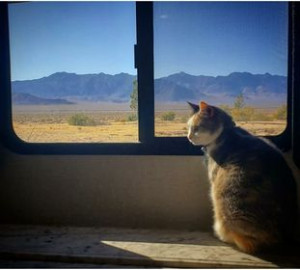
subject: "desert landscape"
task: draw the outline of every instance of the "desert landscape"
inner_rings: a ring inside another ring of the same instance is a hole
[[[135,75],[121,73],[113,75],[104,73],[92,74],[81,74],[62,72],[57,72],[48,76],[36,80],[12,81],[13,127],[18,137],[24,141],[33,143],[62,142],[95,143],[138,142],[138,121],[136,111],[138,107],[138,87]],[[180,72],[154,80],[155,110],[155,136],[170,137],[187,135],[187,121],[190,115],[190,109],[186,101],[198,102],[203,100],[213,105],[219,106],[230,114],[238,125],[257,135],[274,135],[279,134],[285,129],[286,121],[286,110],[287,80],[285,76],[272,75],[268,73],[262,74],[252,74],[248,72],[234,72],[224,76],[216,76],[192,75],[184,72]]]
[[[98,103],[86,102],[86,103],[63,105],[13,105],[13,127],[16,134],[21,140],[32,143],[52,143],[56,142],[77,143],[103,143],[138,142],[138,121],[134,112],[129,109],[128,103]],[[184,104],[172,105],[166,106],[157,106],[155,116],[155,136],[169,137],[178,136],[186,136],[187,132],[187,123],[190,113],[189,108]],[[279,134],[285,129],[286,121],[273,118],[276,108],[258,108],[249,112],[252,116],[256,115],[255,120],[236,121],[237,125],[242,127],[254,134],[259,135],[275,135]],[[74,118],[84,122],[72,122]]]

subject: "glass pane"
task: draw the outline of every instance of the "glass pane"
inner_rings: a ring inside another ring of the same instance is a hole
[[[154,2],[154,48],[155,92],[155,136],[186,136],[186,122],[190,114],[186,101],[197,103],[202,100],[212,105],[221,106],[233,116],[238,125],[243,127],[255,134],[264,135],[273,135],[281,133],[286,128],[287,86],[288,33],[288,2]]]
[[[134,67],[133,47],[136,42],[135,2],[34,2],[30,3],[13,3],[9,5],[12,88],[13,124],[16,134],[23,140],[29,142],[138,142],[138,128],[136,106],[130,106],[131,102],[136,102],[137,91],[132,95],[136,86],[136,71]]]

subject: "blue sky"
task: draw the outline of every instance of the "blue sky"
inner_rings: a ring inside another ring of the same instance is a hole
[[[182,71],[196,75],[227,75],[232,72],[241,71],[286,75],[287,63],[287,3],[255,2],[242,3],[230,2],[156,2],[154,6],[155,52],[155,76],[159,77]],[[124,72],[136,75],[133,58],[133,46],[136,42],[135,21],[135,4],[131,2],[91,2],[87,3],[73,2],[33,2],[34,3],[11,4],[10,9],[10,20],[12,80],[34,79],[49,75],[58,71],[74,72],[80,74],[104,72],[110,74]]]
[[[135,24],[135,4],[131,2],[91,2],[87,3],[81,2],[33,2],[29,3],[15,4],[10,5],[10,32],[12,80],[32,79],[46,76],[59,71],[74,72],[80,74],[104,72],[110,74],[124,72],[135,74],[133,55],[133,45],[136,39]]]
[[[156,78],[181,71],[196,75],[227,75],[232,72],[239,71],[245,71],[255,73],[264,73],[268,72],[272,74],[286,75],[287,63],[287,3],[253,2],[191,2],[187,3],[181,2],[155,3],[155,46]]]

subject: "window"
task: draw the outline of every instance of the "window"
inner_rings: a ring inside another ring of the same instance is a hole
[[[131,2],[117,2],[113,3],[101,2],[33,2],[31,3],[16,3],[9,5],[9,21],[11,62],[13,127],[17,136],[24,141],[32,143],[75,142],[138,142],[136,71],[134,67],[134,60],[133,47],[136,42],[135,19],[135,4]]]
[[[62,96],[39,96],[32,92],[27,94],[41,98],[43,103],[55,98],[59,102],[72,102],[72,104],[62,104],[59,111],[54,112],[51,108],[53,104],[40,105],[43,109],[45,125],[50,121],[55,121],[55,117],[64,115],[64,126],[76,129],[76,139],[38,140],[32,128],[23,138],[17,125],[29,120],[22,119],[23,110],[31,107],[20,103],[14,93],[16,86],[11,84],[10,77],[15,84],[28,78],[17,75],[17,67],[27,62],[18,53],[17,46],[18,38],[14,31],[28,27],[27,23],[14,29],[17,19],[13,22],[12,9],[15,13],[20,5],[41,5],[45,3],[16,3],[9,4],[2,2],[0,19],[1,41],[0,57],[6,61],[0,61],[1,68],[0,79],[1,84],[0,101],[1,141],[12,149],[21,153],[72,154],[159,154],[198,155],[202,153],[199,147],[192,146],[186,138],[187,101],[197,102],[202,99],[215,105],[221,105],[235,116],[240,116],[239,124],[246,126],[256,125],[254,133],[267,135],[282,148],[288,148],[297,131],[295,105],[297,98],[295,87],[297,80],[297,69],[296,65],[298,33],[296,29],[297,5],[284,3],[243,3],[173,2],[103,3],[51,3],[51,5],[69,5],[80,6],[81,12],[73,10],[78,16],[90,14],[89,7],[96,5],[99,9],[97,20],[91,16],[85,25],[91,25],[87,29],[87,37],[80,39],[82,53],[89,57],[79,60],[87,67],[92,66],[95,60],[85,48],[92,35],[89,31],[100,31],[99,28],[107,27],[107,22],[113,25],[120,20],[119,16],[101,16],[102,9],[106,4],[112,13],[113,8],[124,11],[127,6],[130,25],[128,32],[121,31],[127,22],[116,28],[119,40],[128,34],[132,37],[126,50],[121,46],[113,51],[112,57],[122,57],[124,51],[129,59],[125,68],[113,71],[106,70],[108,65],[96,62],[97,70],[73,70],[58,66],[59,57],[53,58],[53,65],[42,65],[35,72],[44,72],[43,67],[54,68],[44,79],[53,76],[63,81],[71,75],[76,83],[79,75],[96,74],[123,75],[128,72],[131,76],[129,85],[123,96],[113,95],[109,101],[115,107],[101,107],[101,113],[119,113],[123,116],[111,124],[110,128],[116,128],[115,124],[131,126],[134,134],[120,140],[115,135],[110,142],[102,133],[95,137],[89,136],[88,130],[105,126],[94,114],[99,112],[99,107],[90,106],[90,98],[94,102],[95,96],[78,101],[78,97]],[[74,126],[68,122],[75,111],[91,120],[92,126]],[[69,47],[64,42],[59,44],[70,58],[77,57],[74,46],[71,51],[65,50]],[[63,39],[73,35],[61,27],[61,31],[55,33]],[[138,108],[130,108],[130,95],[138,100]],[[80,24],[74,35],[86,35]],[[24,52],[38,59],[39,55],[33,55],[30,49],[24,45]],[[116,44],[110,44],[114,39],[109,37],[105,41],[110,50]],[[276,92],[273,97],[266,86],[270,86]],[[59,22],[61,14],[57,8],[58,14],[54,21]],[[103,45],[96,39],[91,39],[97,41],[94,45],[99,48]],[[71,20],[66,19],[65,23],[76,27]],[[227,93],[228,86],[232,86],[234,93]],[[96,101],[101,103],[107,100],[102,96]],[[34,119],[36,111],[32,109],[30,119]],[[266,18],[257,15],[264,9]],[[199,84],[206,87],[206,91],[198,89]],[[265,27],[259,27],[253,17],[259,20],[259,26],[266,24]],[[38,79],[42,76],[35,75],[28,79]],[[277,20],[270,20],[270,16],[276,16]],[[83,141],[78,133],[86,137]],[[271,103],[266,105],[266,97]],[[129,116],[136,112],[138,116]],[[8,19],[7,5],[10,13]],[[255,56],[256,51],[261,57]],[[258,127],[258,121],[263,128]],[[84,103],[89,105],[80,107]],[[197,45],[192,44],[193,39]]]
[[[288,2],[282,2],[274,3],[251,2],[154,2],[154,59],[155,93],[155,136],[184,136],[186,132],[186,122],[189,116],[189,109],[186,105],[186,100],[198,104],[199,100],[204,100],[210,104],[220,106],[231,114],[239,125],[258,135],[277,135],[285,131],[287,119],[287,89],[288,37]]]

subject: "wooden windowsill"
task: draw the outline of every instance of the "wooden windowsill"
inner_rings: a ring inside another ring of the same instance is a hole
[[[232,247],[217,240],[211,233],[194,231],[151,230],[110,228],[68,227],[9,225],[0,225],[0,268],[3,260],[16,261],[37,261],[46,263],[68,263],[72,265],[77,264],[127,266],[169,267],[226,268],[235,267],[239,268],[300,267],[299,251],[293,249],[292,253],[254,256],[243,253]]]

